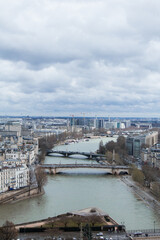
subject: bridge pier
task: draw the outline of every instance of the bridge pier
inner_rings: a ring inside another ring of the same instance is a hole
[[[119,173],[114,169],[112,169],[112,174],[115,175],[119,175]]]
[[[49,171],[50,174],[53,175],[51,174],[55,175],[56,173],[56,168],[50,168]]]

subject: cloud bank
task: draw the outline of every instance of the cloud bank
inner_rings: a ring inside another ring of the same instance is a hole
[[[69,114],[81,115],[83,111],[90,116],[97,114],[107,116],[160,116],[160,111],[159,107],[160,97],[160,33],[159,29],[160,21],[160,13],[159,15],[160,4],[159,0],[150,1],[148,0],[136,0],[132,1],[124,0],[33,0],[24,1],[26,0],[7,0],[0,2],[0,87],[1,91],[0,98],[1,105],[0,112],[1,115],[8,114],[13,115],[17,114],[28,115],[71,115]]]

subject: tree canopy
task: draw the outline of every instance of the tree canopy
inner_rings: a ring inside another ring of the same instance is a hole
[[[0,239],[3,240],[11,240],[16,238],[18,234],[18,232],[15,227],[15,226],[12,222],[8,221],[6,221],[0,229]]]
[[[133,180],[141,184],[142,186],[144,183],[144,176],[143,172],[135,167],[136,168],[133,168],[132,172],[132,176]]]
[[[35,171],[36,178],[39,191],[40,193],[42,191],[42,187],[47,183],[47,176],[44,170],[45,169],[43,169],[40,167],[38,167]]]
[[[117,141],[116,142],[112,141],[114,140],[107,142],[104,146],[102,140],[99,145],[99,153],[104,154],[106,155],[107,161],[111,162],[113,157],[113,151],[115,151],[115,159],[114,159],[117,164],[125,164],[124,158],[125,160],[125,155],[127,154],[126,147],[126,142],[125,137],[121,136],[120,135],[117,139]]]

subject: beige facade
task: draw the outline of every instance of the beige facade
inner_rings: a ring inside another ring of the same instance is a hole
[[[5,126],[5,131],[17,132],[17,136],[21,136],[21,132],[22,128],[21,124],[18,122],[8,122]]]
[[[145,144],[146,144],[150,147],[158,143],[158,133],[156,130],[155,132],[151,132],[148,134],[147,135],[145,139]]]

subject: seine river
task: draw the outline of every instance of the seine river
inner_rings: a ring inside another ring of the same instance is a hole
[[[108,214],[120,224],[125,224],[127,229],[139,229],[154,228],[154,221],[156,228],[160,228],[160,217],[158,213],[149,207],[134,194],[130,188],[123,183],[119,177],[110,176],[99,170],[86,170],[81,169],[77,170],[74,169],[55,176],[51,175],[48,176],[48,182],[45,188],[45,194],[42,196],[29,199],[15,203],[3,205],[0,206],[0,225],[2,225],[6,219],[15,223],[19,223],[41,219],[53,216],[70,211],[91,207],[97,207],[108,213]],[[79,143],[74,143],[67,145],[56,146],[56,149],[61,150],[86,151],[88,152],[97,150],[101,139],[94,139],[87,142],[80,141]],[[52,156],[54,157],[47,156],[44,163],[89,163],[91,162],[79,156],[67,158]],[[103,138],[104,143],[110,140],[111,138]],[[112,138],[113,141],[117,138]]]

